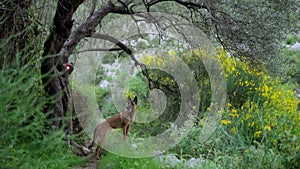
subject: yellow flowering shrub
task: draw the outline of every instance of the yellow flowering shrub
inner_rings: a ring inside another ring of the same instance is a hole
[[[227,109],[220,123],[223,125],[228,126],[231,131],[231,133],[236,134],[238,128],[254,140],[281,147],[286,144],[293,142],[299,150],[300,136],[300,113],[297,107],[300,103],[295,96],[293,91],[290,86],[282,84],[279,78],[268,75],[266,70],[260,67],[260,69],[250,66],[247,62],[236,59],[227,55],[226,51],[220,49],[219,58],[222,60],[222,64],[226,74],[225,76],[227,80],[228,86],[227,90],[228,96],[228,100]]]
[[[295,96],[291,86],[282,84],[280,77],[274,77],[268,74],[266,69],[262,64],[254,67],[246,61],[232,57],[224,49],[219,49],[217,53],[225,72],[225,76],[227,83],[227,102],[226,110],[220,122],[221,125],[228,129],[229,133],[233,135],[239,134],[246,137],[251,141],[255,141],[282,148],[284,144],[294,145],[294,148],[299,149],[300,139],[300,113],[297,107],[300,103]],[[142,60],[147,66],[155,65],[159,67],[165,66],[166,62],[175,57],[178,57],[186,63],[193,72],[198,84],[200,96],[200,112],[209,110],[210,99],[211,95],[210,87],[210,81],[203,62],[203,58],[210,56],[204,50],[198,49],[187,53],[178,53],[171,51],[165,56],[152,57],[150,56],[143,57]],[[151,78],[159,81],[171,87],[175,86],[174,79],[166,74],[159,72],[152,71]],[[200,120],[200,126],[203,126],[205,120]]]
[[[189,53],[181,52],[170,51],[164,55],[154,56],[144,56],[140,58],[141,62],[146,65],[150,68],[161,68],[158,70],[153,69],[147,70],[150,76],[153,81],[157,81],[171,89],[178,92],[178,83],[171,74],[164,72],[165,70],[169,70],[171,73],[173,69],[177,72],[182,68],[181,63],[177,62],[182,62],[188,66],[190,70],[193,74],[197,83],[200,95],[199,102],[201,102],[200,109],[201,111],[205,111],[209,107],[210,103],[211,95],[211,89],[209,76],[203,63],[202,64],[203,57],[207,57],[208,54],[203,50],[198,49],[198,50],[191,51],[187,52]],[[188,87],[190,86],[185,86]]]

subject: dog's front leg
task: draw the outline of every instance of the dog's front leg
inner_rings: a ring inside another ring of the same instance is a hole
[[[126,142],[128,139],[127,140],[128,136],[128,135],[131,124],[128,124],[126,128]]]
[[[127,132],[128,134],[127,129],[127,125],[123,125],[123,132],[125,142],[127,139]]]

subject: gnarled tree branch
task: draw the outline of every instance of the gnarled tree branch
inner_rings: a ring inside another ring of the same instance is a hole
[[[160,89],[164,89],[168,91],[165,91],[172,95],[176,94],[176,91],[170,88],[170,86],[164,84],[154,80],[151,78],[148,72],[148,69],[146,65],[139,62],[135,57],[131,49],[128,47],[123,43],[117,39],[111,36],[104,34],[96,33],[91,37],[93,38],[105,40],[113,43],[119,47],[126,53],[130,56],[131,60],[133,60],[135,64],[135,66],[139,66],[141,68],[142,72],[143,75],[147,78],[148,82],[148,87],[151,89],[155,88]]]

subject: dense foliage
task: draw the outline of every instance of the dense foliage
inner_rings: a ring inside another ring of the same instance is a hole
[[[51,102],[52,98],[47,99],[43,97],[43,91],[40,85],[41,81],[41,78],[37,70],[38,66],[38,61],[34,60],[22,66],[18,62],[11,64],[9,68],[0,70],[0,94],[0,123],[0,136],[1,140],[0,145],[0,164],[1,168],[67,168],[76,165],[83,164],[83,160],[73,154],[65,141],[65,133],[61,130],[49,132],[50,128],[47,127],[49,123],[42,111],[45,102]]]
[[[202,128],[205,125],[207,112],[210,110],[210,97],[206,94],[210,93],[210,82],[204,66],[201,62],[201,58],[206,53],[200,50],[196,50],[187,55],[183,53],[169,52],[169,55],[181,57],[191,67],[195,68],[196,75],[199,88],[200,95],[202,103],[199,108],[199,121],[195,123],[188,136],[178,145],[169,151],[178,155],[183,161],[192,157],[200,157],[206,159],[206,162],[220,166],[222,168],[263,168],[267,167],[272,168],[297,168],[299,159],[300,127],[300,112],[299,108],[300,102],[294,95],[293,86],[288,84],[284,84],[279,77],[268,75],[266,68],[262,65],[259,67],[251,67],[249,63],[232,57],[224,49],[218,49],[218,56],[225,71],[225,76],[227,83],[227,103],[225,108],[217,130],[206,143],[202,143],[199,139]],[[174,105],[180,101],[180,97],[171,95],[167,95],[168,99],[168,103],[164,112],[159,118],[149,123],[134,123],[131,135],[133,137],[145,137],[158,134],[170,127],[171,117],[176,117],[179,109]],[[141,76],[136,75],[128,85],[128,95],[141,95],[139,111],[143,116],[148,116],[152,113],[146,96],[149,92],[145,91],[146,85]],[[176,85],[175,80],[169,75],[158,70],[154,70],[149,74],[163,83],[172,87]],[[149,64],[164,64],[163,56],[153,57],[147,55],[144,59],[144,63]],[[139,162],[135,163],[138,167]]]
[[[299,152],[300,114],[299,107],[300,101],[294,95],[293,87],[286,84],[282,84],[279,78],[268,75],[263,68],[259,69],[250,67],[248,63],[228,56],[226,51],[220,50],[219,55],[226,73],[227,85],[227,105],[220,123],[219,129],[207,144],[201,145],[196,137],[200,134],[201,126],[205,125],[205,118],[200,122],[200,126],[197,125],[190,133],[190,137],[182,142],[179,146],[174,149],[175,152],[195,156],[204,156],[209,159],[226,168],[266,168],[297,168],[299,159]]]

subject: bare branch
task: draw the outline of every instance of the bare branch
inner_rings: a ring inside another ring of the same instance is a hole
[[[150,8],[148,4],[147,0],[143,0],[144,5],[146,8],[147,12],[150,12]]]
[[[88,17],[86,21],[76,28],[74,29],[68,38],[65,42],[60,53],[64,62],[67,62],[68,58],[71,54],[72,52],[75,48],[82,38],[90,36],[95,32],[95,29],[98,24],[101,23],[102,20],[106,15],[115,10],[115,5],[111,3],[109,3],[104,5],[101,8],[95,12],[92,16]]]
[[[117,39],[111,36],[104,34],[96,33],[91,37],[94,38],[99,39],[106,40],[113,43],[119,47],[129,55],[130,55],[131,58],[134,62],[136,66],[139,65],[140,67],[140,64],[134,56],[132,50],[123,43]]]
[[[104,34],[96,33],[91,37],[94,38],[99,39],[106,40],[113,43],[119,47],[126,53],[130,56],[131,60],[133,60],[135,64],[135,66],[139,66],[141,68],[142,72],[142,74],[146,77],[148,81],[148,85],[150,89],[156,88],[159,89],[165,89],[167,90],[169,94],[174,95],[177,93],[176,90],[171,89],[170,86],[167,85],[160,82],[156,80],[156,81],[151,78],[148,72],[148,69],[146,65],[139,62],[138,61],[133,54],[132,50],[123,43],[117,39],[111,36]]]
[[[180,0],[154,0],[150,2],[146,5],[149,7],[150,7],[158,3],[165,2],[175,2],[188,8],[201,9],[205,9],[209,10],[210,8],[210,7],[206,5],[208,4],[203,4],[186,1]]]
[[[94,52],[97,51],[95,52],[99,51],[101,52],[102,51],[120,51],[124,49],[118,48],[111,48],[109,49],[88,49],[77,51],[76,54],[86,52]]]

